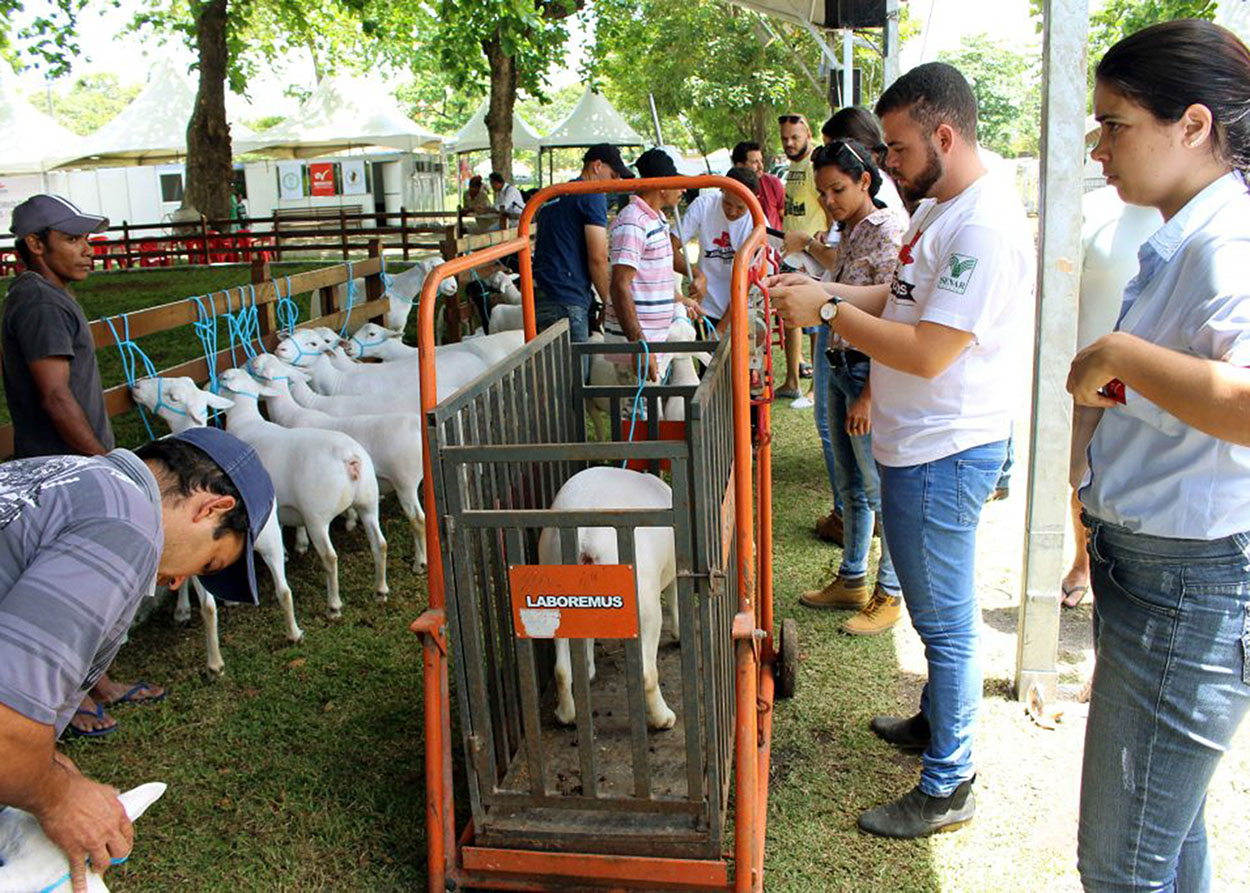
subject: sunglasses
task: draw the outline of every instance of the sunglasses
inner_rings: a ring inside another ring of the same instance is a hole
[[[806,119],[803,115],[793,114],[787,114],[778,116],[778,121],[779,125],[786,124],[793,124],[806,123]]]

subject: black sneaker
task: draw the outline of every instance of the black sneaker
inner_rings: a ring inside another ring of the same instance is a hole
[[[870,724],[871,730],[880,738],[888,743],[906,751],[923,751],[929,746],[931,735],[929,723],[923,713],[919,713],[909,718],[886,716],[874,717]]]
[[[947,797],[932,797],[925,794],[917,787],[897,800],[865,812],[857,819],[860,830],[879,836],[900,839],[914,839],[937,833],[957,830],[970,823],[975,813],[975,799],[972,788],[976,776],[963,782]]]

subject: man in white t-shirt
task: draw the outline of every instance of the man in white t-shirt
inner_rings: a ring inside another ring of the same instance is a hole
[[[494,207],[502,215],[506,216],[509,226],[515,226],[518,222],[524,208],[525,202],[520,190],[513,184],[507,182],[501,173],[491,172],[489,180],[495,195]]]
[[[870,727],[879,737],[903,749],[924,750],[919,785],[899,799],[860,815],[859,828],[886,837],[915,838],[965,825],[974,815],[972,737],[982,689],[974,566],[976,530],[982,505],[997,483],[1021,389],[1012,385],[1019,364],[1012,349],[1031,315],[1035,270],[1034,246],[1016,191],[997,187],[977,155],[977,101],[962,74],[945,63],[927,63],[909,71],[885,92],[877,105],[888,147],[887,166],[905,200],[919,201],[900,252],[900,266],[891,285],[864,287],[814,283],[800,276],[774,277],[772,299],[789,324],[806,325],[821,321],[871,358],[873,453],[880,466],[885,533],[912,621],[925,646],[929,675],[918,714],[910,718],[876,717]]]
[[[699,245],[699,258],[696,268],[703,276],[694,276],[690,284],[689,297],[700,302],[705,318],[722,334],[727,330],[731,283],[734,258],[754,228],[747,204],[737,195],[727,190],[704,192],[690,204],[681,219],[681,242],[685,243],[697,240]],[[758,178],[748,167],[733,167],[724,176],[739,182],[758,195],[760,187]]]

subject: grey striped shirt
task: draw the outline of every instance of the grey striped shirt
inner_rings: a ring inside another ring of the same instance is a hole
[[[153,593],[163,538],[160,491],[146,465],[131,452],[119,449],[101,457],[59,456],[11,461],[0,466],[0,703],[37,722],[54,726],[59,737],[81,700],[113,661],[142,597]]]

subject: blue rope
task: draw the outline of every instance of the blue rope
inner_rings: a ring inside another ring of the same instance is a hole
[[[353,271],[353,263],[347,260],[347,302],[343,324],[339,332],[340,338],[345,338],[350,320],[355,300],[355,287]]]
[[[631,404],[631,417],[628,441],[632,442],[638,417],[645,385],[647,372],[649,371],[649,343],[644,339],[639,342],[643,348],[643,352],[638,355],[637,365],[639,382]],[[621,467],[626,468],[628,464],[628,459],[622,461]]]
[[[52,883],[37,891],[37,893],[52,893],[70,882],[72,876],[67,872]],[[124,864],[130,856],[124,857],[112,857],[110,860],[110,865],[117,865]],[[89,856],[87,862],[90,863]]]
[[[385,344],[390,338],[384,335],[370,341],[365,341],[359,338],[357,334],[353,334],[349,340],[357,345],[360,350],[360,357],[366,357],[368,347],[379,346]]]
[[[133,389],[137,380],[135,372],[138,362],[142,362],[148,377],[158,378],[156,368],[148,356],[130,337],[128,314],[121,314],[124,337],[119,337],[112,318],[105,318],[120,354],[124,374],[128,387]],[[141,418],[150,439],[155,441],[155,435],[147,417],[147,413],[142,404],[138,404]]]
[[[277,297],[275,312],[278,322],[288,337],[293,333],[299,318],[299,308],[292,298],[292,287],[290,276],[285,276],[286,286],[286,297],[281,296],[276,279],[273,284],[275,293]]]
[[[194,330],[201,343],[208,369],[208,380],[211,391],[215,394],[219,391],[216,366],[218,328],[215,302],[211,293],[204,296],[194,296],[188,300],[196,302],[198,318],[193,325]],[[205,304],[204,298],[208,299],[211,314]]]
[[[386,270],[386,260],[384,252],[380,255],[381,269],[379,274],[383,287],[384,291],[389,290],[392,283],[393,279]]]
[[[255,301],[255,287],[250,285],[252,300],[250,308],[241,285],[239,291],[240,309],[232,312],[228,290],[226,319],[231,341],[231,356],[236,366],[238,365],[235,350],[236,340],[248,359],[254,359],[258,354],[251,344],[254,331],[257,342],[264,343],[260,341],[258,311]]]

